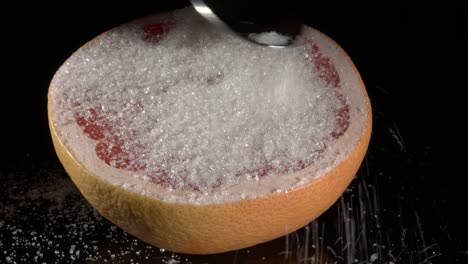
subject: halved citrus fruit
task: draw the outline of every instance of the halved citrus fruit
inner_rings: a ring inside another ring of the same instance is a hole
[[[200,254],[216,253],[243,248],[274,239],[302,227],[320,215],[334,203],[348,186],[364,158],[371,135],[371,107],[365,88],[357,70],[345,52],[329,38],[308,26],[295,47],[283,49],[272,49],[254,45],[232,36],[225,36],[210,27],[189,8],[130,21],[102,34],[79,49],[59,68],[50,85],[48,111],[51,134],[57,154],[64,167],[85,198],[105,217],[131,234],[153,245],[176,252]]]

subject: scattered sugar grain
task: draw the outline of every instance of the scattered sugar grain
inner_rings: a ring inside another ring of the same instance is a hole
[[[0,201],[0,263],[88,263],[93,262],[127,263],[131,257],[135,263],[141,263],[148,259],[166,259],[171,261],[178,258],[171,255],[174,253],[162,251],[134,238],[100,216],[81,195],[72,182],[63,170],[56,171],[35,169],[37,175],[12,174],[4,177],[0,184],[0,188],[7,186]]]

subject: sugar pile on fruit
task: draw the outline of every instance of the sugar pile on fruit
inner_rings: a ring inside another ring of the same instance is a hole
[[[180,10],[171,16],[160,18],[161,23],[149,24],[144,20],[124,25],[77,51],[57,73],[53,84],[62,88],[52,92],[55,121],[59,127],[75,122],[82,126],[90,138],[98,141],[96,151],[99,158],[114,168],[127,170],[135,178],[156,184],[170,190],[187,190],[210,194],[220,186],[226,189],[250,182],[300,170],[316,161],[324,151],[339,126],[336,115],[344,101],[320,75],[320,71],[313,65],[310,52],[304,49],[306,38],[297,40],[304,45],[286,49],[271,49],[252,44],[234,36],[223,35],[209,27],[190,10]],[[264,187],[260,193],[245,191],[247,196],[286,190],[292,186],[289,182]],[[63,128],[62,135],[69,140],[66,144],[83,148],[81,142],[73,142],[73,136],[66,136]],[[230,200],[222,192],[218,192],[220,201]],[[342,153],[349,151],[354,141]],[[299,178],[294,184],[305,182]],[[129,181],[122,185],[133,186]],[[96,164],[95,170],[103,170]]]

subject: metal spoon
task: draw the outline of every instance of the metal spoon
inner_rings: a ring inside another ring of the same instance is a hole
[[[226,32],[240,36],[256,44],[276,48],[283,48],[293,45],[297,36],[302,32],[304,17],[302,5],[302,0],[292,0],[286,1],[238,0],[189,0],[196,11],[213,25]]]

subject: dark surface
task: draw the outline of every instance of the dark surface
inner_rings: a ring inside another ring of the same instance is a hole
[[[72,8],[65,4],[15,7],[10,11],[20,18],[6,21],[4,74],[8,82],[2,86],[1,117],[3,145],[0,152],[0,264],[9,260],[19,263],[147,263],[222,263],[296,263],[298,255],[318,258],[323,263],[352,263],[356,258],[358,263],[453,263],[468,263],[468,251],[465,178],[466,174],[465,117],[466,63],[466,13],[461,6],[428,4],[422,6],[397,3],[378,5],[322,3],[307,7],[307,23],[323,32],[339,43],[350,56],[360,72],[369,92],[374,112],[374,130],[369,152],[361,170],[343,198],[309,227],[298,232],[297,241],[294,235],[250,249],[221,255],[202,257],[176,255],[150,247],[124,233],[102,218],[86,203],[68,179],[55,155],[48,131],[46,106],[48,85],[54,73],[73,51],[97,35],[119,24],[144,15],[186,5],[184,1],[147,2],[133,1],[126,4],[112,3],[113,7],[98,7],[91,3],[81,2]],[[340,232],[340,227],[356,227],[356,233],[349,237]],[[296,253],[288,255],[281,254],[287,244]],[[62,190],[63,197],[47,196]],[[94,226],[89,230],[84,228],[83,223]],[[309,241],[301,236],[310,233]],[[346,221],[348,212],[353,222]],[[378,259],[370,257],[378,252]],[[33,241],[42,241],[39,246]],[[81,253],[76,255],[76,247]]]

